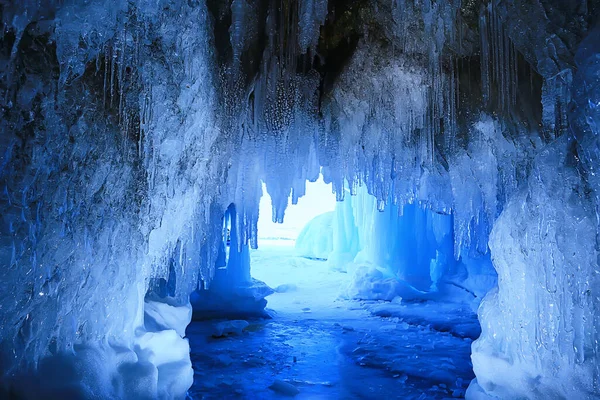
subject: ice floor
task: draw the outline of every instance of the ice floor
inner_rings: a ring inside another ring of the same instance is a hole
[[[187,329],[195,377],[189,396],[194,399],[277,399],[289,397],[297,390],[296,399],[438,399],[462,397],[473,375],[470,360],[470,345],[479,328],[475,315],[469,309],[447,304],[401,304],[337,300],[339,289],[348,279],[347,274],[327,270],[326,262],[295,257],[292,246],[282,246],[261,242],[261,248],[252,253],[252,275],[282,292],[270,295],[268,307],[274,311],[274,319],[252,321],[242,334],[219,338],[211,337],[216,321],[194,322]]]

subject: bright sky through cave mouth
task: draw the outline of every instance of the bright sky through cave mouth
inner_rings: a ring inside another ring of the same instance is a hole
[[[293,245],[300,232],[306,224],[318,215],[328,212],[333,211],[336,203],[335,196],[332,192],[331,185],[324,182],[321,174],[316,182],[306,182],[306,194],[298,200],[298,204],[292,206],[290,197],[283,224],[275,223],[271,220],[272,211],[271,198],[268,193],[265,183],[262,183],[263,195],[260,201],[259,210],[258,231],[259,245],[260,247],[260,239],[276,242],[282,245]]]

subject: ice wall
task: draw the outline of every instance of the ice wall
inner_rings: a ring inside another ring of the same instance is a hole
[[[376,198],[368,193],[365,187],[360,186],[355,196],[347,197],[338,206],[333,217],[334,246],[329,257],[330,268],[350,271],[355,275],[345,295],[352,298],[391,300],[398,295],[406,300],[439,300],[472,303],[476,307],[484,296],[496,283],[496,275],[490,261],[487,246],[480,250],[475,245],[460,252],[454,250],[454,216],[437,213],[418,204],[408,204],[401,207],[391,204],[387,205],[384,210],[379,210]],[[463,253],[456,259],[455,253]]]
[[[593,173],[597,151],[597,121],[600,116],[596,100],[598,95],[599,35],[596,30],[581,44],[576,60],[579,68],[573,89],[578,107],[574,109],[570,127],[573,136],[563,136],[547,147],[536,159],[527,185],[513,197],[495,225],[490,242],[495,266],[499,275],[498,289],[486,297],[479,314],[483,332],[481,338],[473,344],[473,363],[477,378],[468,390],[472,398],[485,398],[483,392],[497,397],[558,398],[598,398],[598,329],[599,325],[598,282],[598,190]]]
[[[106,1],[102,2],[24,2],[3,4],[2,63],[1,173],[2,199],[1,263],[0,360],[2,391],[33,398],[42,396],[118,398],[122,397],[183,398],[192,381],[187,342],[181,336],[187,322],[145,328],[146,295],[150,279],[171,276],[175,290],[169,303],[174,308],[187,307],[189,292],[197,285],[201,247],[206,240],[200,228],[210,215],[205,196],[211,181],[203,178],[211,167],[211,147],[219,133],[214,126],[214,88],[206,78],[212,74],[208,58],[207,11],[203,5],[190,6],[187,2],[164,3]],[[59,373],[43,377],[49,368]],[[165,346],[178,350],[165,355]],[[178,266],[168,271],[171,260]]]
[[[598,286],[596,273],[598,256],[595,242],[597,222],[592,199],[575,195],[583,190],[580,175],[568,164],[573,160],[568,151],[568,139],[564,136],[538,157],[531,180],[521,193],[513,197],[495,225],[490,243],[495,268],[498,272],[498,288],[486,297],[479,312],[483,332],[480,339],[474,343],[472,357],[478,385],[491,395],[498,397],[556,398],[593,397],[598,394],[595,388],[597,352],[598,306],[594,292]]]

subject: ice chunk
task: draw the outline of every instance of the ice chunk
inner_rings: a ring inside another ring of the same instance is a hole
[[[420,291],[404,281],[389,276],[385,278],[385,272],[375,267],[360,266],[356,269],[350,284],[342,293],[343,297],[354,299],[359,299],[368,300],[366,299],[391,301],[397,298],[403,298],[409,300],[423,300],[437,298],[440,296],[436,293],[431,293]]]
[[[273,289],[278,293],[286,293],[293,292],[297,291],[297,285],[293,284],[282,284]]]
[[[232,335],[241,335],[244,329],[249,326],[248,322],[244,320],[233,320],[231,321],[226,321],[217,323],[214,327],[212,335],[214,337],[222,337]]]
[[[332,223],[335,212],[329,212],[320,215],[314,218],[306,224],[298,236],[295,244],[296,254],[302,257],[313,259],[327,260],[327,259],[333,248],[333,232]]]
[[[210,289],[197,290],[191,294],[190,299],[193,309],[193,319],[198,320],[222,318],[234,318],[267,317],[269,316],[265,309],[268,301],[264,298],[275,292],[263,282],[253,279],[251,283],[235,286],[230,285],[223,270],[217,270],[217,276]]]
[[[277,379],[273,384],[269,386],[270,389],[285,396],[293,397],[299,394],[300,392],[297,387],[287,382]]]

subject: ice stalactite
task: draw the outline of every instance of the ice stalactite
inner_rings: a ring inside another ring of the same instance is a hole
[[[318,44],[319,32],[321,26],[324,25],[327,14],[328,3],[327,0],[307,0],[299,2],[298,19],[298,45],[301,51],[306,51],[310,54],[314,54],[315,51]]]
[[[194,319],[227,318],[243,318],[268,316],[264,309],[267,303],[265,297],[274,291],[263,283],[252,278],[251,271],[248,239],[241,235],[239,231],[244,225],[244,221],[239,221],[240,215],[235,205],[231,204],[225,213],[223,220],[224,231],[218,246],[218,254],[216,260],[214,277],[201,281],[201,287],[191,294],[191,300]]]
[[[347,293],[348,297],[363,298],[375,298],[389,300],[399,296],[407,300],[438,300],[466,302],[478,304],[487,292],[495,283],[495,273],[490,262],[487,247],[482,250],[467,247],[459,259],[454,258],[454,216],[435,213],[417,204],[407,204],[400,208],[389,203],[382,212],[375,197],[367,193],[366,187],[359,187],[356,196],[347,197],[335,210],[333,224],[333,249],[328,258],[331,268],[356,270],[354,280]],[[381,293],[372,289],[375,284],[386,289]]]

